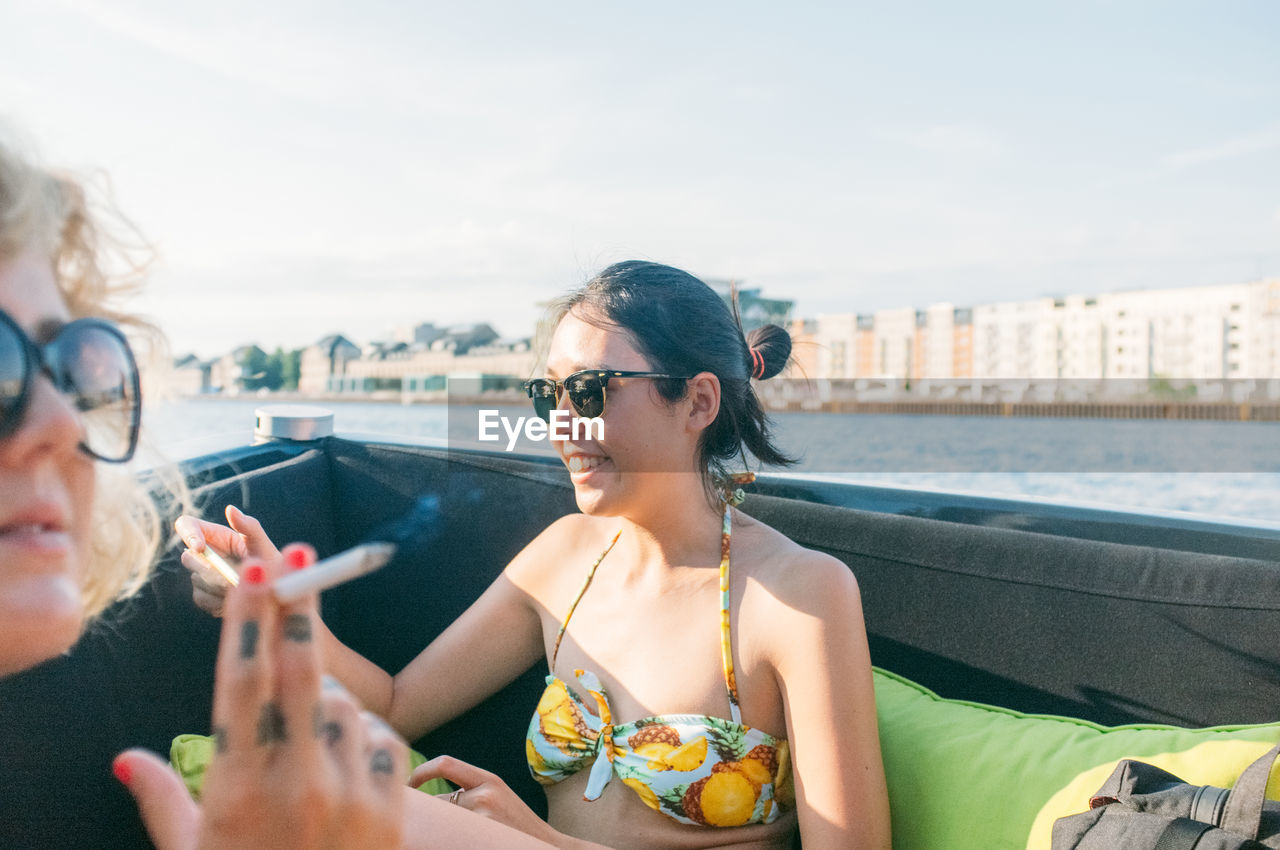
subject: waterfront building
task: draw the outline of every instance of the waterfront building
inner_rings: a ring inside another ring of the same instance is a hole
[[[430,342],[429,347],[431,351],[450,351],[457,355],[464,355],[473,348],[492,344],[500,336],[488,323],[469,323],[450,326]]]
[[[323,338],[316,343],[303,349],[300,359],[298,390],[301,394],[316,395],[330,392],[335,378],[340,379],[345,373],[347,363],[357,359],[361,353],[360,348],[340,334],[333,334]]]
[[[430,322],[401,327],[393,331],[392,339],[397,342],[401,342],[411,345],[418,345],[429,346],[447,333],[447,329],[439,327]]]
[[[871,373],[856,377],[891,378],[902,378],[911,376],[916,334],[916,310],[911,307],[877,311],[874,315],[874,362]]]
[[[818,317],[813,338],[817,347],[816,358],[816,377],[824,379],[847,379],[873,377],[880,373],[880,347],[877,341],[875,316],[871,314],[825,314]]]
[[[950,302],[931,305],[926,310],[917,310],[915,354],[913,360],[913,379],[936,379],[955,377],[957,348],[956,341],[956,309]]]
[[[951,322],[952,348],[950,377],[959,378],[970,378],[974,376],[973,339],[973,310],[967,307],[953,309]]]
[[[736,281],[728,279],[705,279],[706,283],[728,304],[732,305],[732,298],[736,293],[738,314],[744,331],[748,331],[766,324],[773,324],[786,328],[791,320],[791,315],[794,305],[792,300],[766,298],[762,296],[760,288],[741,288]]]
[[[1107,326],[1104,322],[1098,298],[1079,295],[1072,295],[1054,299],[1053,313],[1054,377],[1065,379],[1097,379],[1105,375]]]
[[[874,375],[877,370],[877,343],[875,328],[875,316],[871,314],[855,314],[854,354],[854,369],[849,377],[864,377]]]
[[[208,392],[210,388],[211,363],[203,361],[193,353],[174,360],[171,372],[167,377],[167,392],[177,396],[193,396]]]
[[[502,376],[504,386],[517,386],[533,373],[535,357],[528,339],[507,340],[499,345],[496,335],[485,344],[464,345],[455,339],[451,343],[439,339],[429,347],[403,345],[387,347],[375,354],[363,356],[348,363],[342,376],[332,383],[332,390],[341,393],[398,393],[403,398],[440,396],[451,378],[479,379],[484,388],[498,388],[490,376]]]
[[[241,346],[213,362],[210,367],[209,385],[210,389],[228,395],[237,395],[241,392],[254,387],[248,386],[262,377],[254,364],[265,363],[266,353],[255,344]]]
[[[1057,362],[1055,298],[1041,298],[1023,302],[1000,302],[974,306],[973,311],[973,377],[1001,379],[1048,379],[1057,377]]]
[[[203,361],[193,353],[166,362],[148,357],[139,358],[139,371],[143,396],[150,399],[181,398],[196,396],[210,392],[210,374],[213,361]]]
[[[856,376],[857,330],[857,314],[838,314],[834,315],[820,315],[816,321],[817,327],[813,337],[817,348],[815,377],[823,379],[848,379]]]
[[[1280,288],[1280,281],[1274,280],[1242,284],[1128,292],[1098,296],[1104,326],[1103,373],[1107,378],[1248,379],[1280,377],[1273,354],[1280,329],[1280,309],[1273,294]]]
[[[862,314],[824,314],[817,319],[818,376],[825,378],[929,379],[950,378],[1057,380],[1207,380],[1280,378],[1280,278],[1240,284],[1112,293],[1095,296],[1073,295],[991,303],[959,308],[947,303]]]
[[[811,319],[793,319],[785,326],[791,338],[792,346],[791,360],[787,368],[781,375],[787,378],[811,379],[818,376],[820,347],[817,338],[818,321]]]

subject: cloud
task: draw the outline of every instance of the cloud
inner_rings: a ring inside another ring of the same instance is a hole
[[[989,158],[1006,154],[1010,148],[1008,142],[992,129],[974,124],[939,124],[918,128],[885,127],[877,128],[875,132],[878,137],[926,153],[972,158]]]
[[[566,57],[544,57],[536,63],[487,51],[462,79],[455,74],[458,58],[454,48],[431,33],[424,39],[402,40],[394,31],[353,24],[347,17],[324,18],[304,3],[277,6],[237,3],[216,5],[198,12],[163,5],[100,3],[93,0],[55,0],[59,6],[107,32],[175,61],[247,87],[256,103],[263,92],[306,104],[368,108],[375,104],[402,112],[458,117],[486,117],[487,96],[511,89],[515,62],[526,87],[553,90],[564,82],[575,61]],[[298,16],[308,17],[305,27],[297,25]],[[386,9],[370,11],[370,16],[386,13]]]
[[[1179,170],[1213,162],[1224,161],[1280,148],[1280,125],[1275,125],[1265,129],[1224,141],[1214,145],[1181,151],[1165,155],[1161,161],[1165,166]]]

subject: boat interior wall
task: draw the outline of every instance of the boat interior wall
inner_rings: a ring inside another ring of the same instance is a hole
[[[1280,711],[1280,564],[872,513],[756,495],[743,508],[808,547],[828,552],[848,564],[859,579],[874,663],[914,680],[945,697],[990,703],[1028,713],[1060,714],[1112,725],[1145,721],[1190,726],[1276,721]]]
[[[1280,715],[1280,563],[1089,540],[842,507],[755,493],[742,507],[800,542],[847,562],[860,581],[874,662],[949,697],[987,702],[1026,712],[1066,714],[1108,724],[1148,721],[1193,725],[1273,721]],[[390,671],[398,670],[464,609],[536,532],[575,506],[564,471],[537,460],[328,438],[302,447],[261,446],[195,462],[189,467],[204,513],[216,519],[230,502],[261,518],[276,541],[307,540],[324,556],[364,541],[374,529],[406,513],[424,493],[439,497],[445,525],[432,544],[409,552],[382,571],[324,594],[325,618],[338,636]],[[139,844],[142,834],[132,801],[111,777],[110,759],[125,746],[144,745],[165,753],[176,734],[208,731],[218,623],[192,607],[187,574],[170,552],[141,596],[114,608],[68,655],[0,683],[0,846],[118,847]],[[522,738],[545,674],[541,663],[473,711],[414,744],[424,754],[450,753],[499,773],[537,810],[546,810],[541,792],[528,776]]]

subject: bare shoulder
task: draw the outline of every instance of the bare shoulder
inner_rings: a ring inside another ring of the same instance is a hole
[[[617,521],[574,513],[561,517],[546,528],[517,554],[507,566],[505,573],[515,584],[529,591],[545,588],[576,572],[563,569],[566,559],[584,558],[596,548],[603,549],[617,528]]]
[[[833,556],[802,546],[771,527],[739,513],[743,520],[736,522],[732,542],[734,563],[743,565],[750,579],[754,579],[779,606],[802,612],[834,615],[848,612],[850,605],[860,611],[860,598],[856,578],[848,566]]]

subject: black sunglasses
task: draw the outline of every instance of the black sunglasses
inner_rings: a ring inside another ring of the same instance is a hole
[[[141,415],[140,380],[136,362],[125,336],[112,324],[99,318],[82,318],[63,325],[52,339],[42,344],[35,343],[8,314],[0,310],[0,439],[17,430],[27,410],[37,375],[44,373],[58,390],[71,398],[85,428],[79,448],[94,458],[113,463],[129,461],[136,449]]]
[[[580,417],[594,418],[602,415],[605,403],[605,393],[608,382],[613,378],[655,378],[687,381],[687,377],[650,372],[607,370],[585,370],[571,373],[561,381],[546,379],[535,379],[525,382],[524,389],[533,402],[536,415],[550,423],[551,413],[558,406],[562,391],[567,394],[573,408]]]

